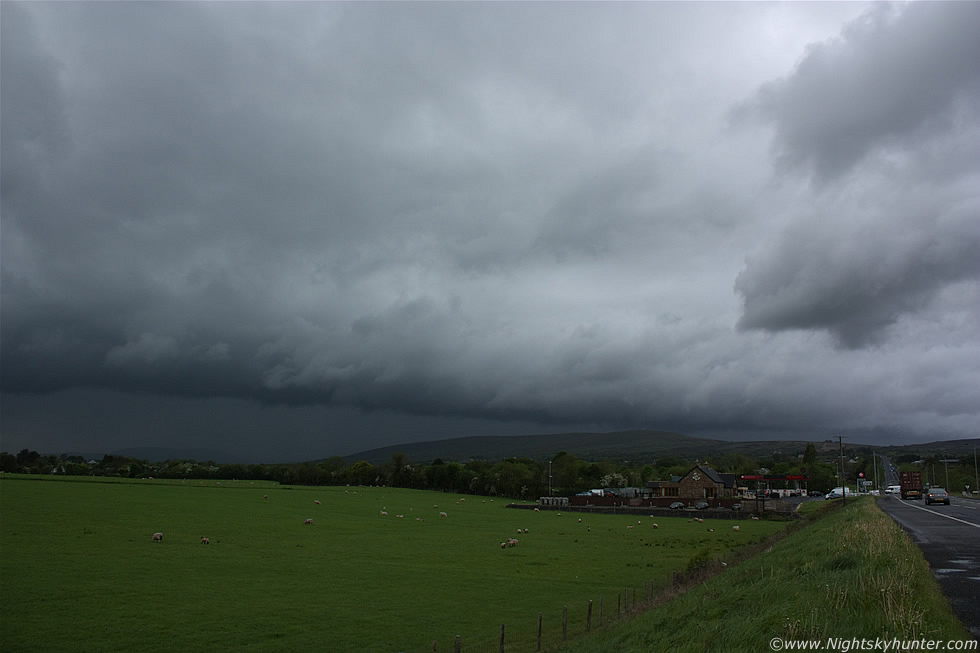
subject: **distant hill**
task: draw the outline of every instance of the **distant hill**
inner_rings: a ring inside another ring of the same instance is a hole
[[[437,458],[447,461],[465,461],[476,460],[497,461],[507,458],[527,458],[537,460],[546,460],[563,451],[585,460],[615,460],[628,461],[632,464],[644,464],[667,456],[690,460],[695,458],[708,459],[719,454],[742,453],[753,458],[774,453],[802,453],[808,441],[766,441],[738,442],[701,438],[665,431],[635,430],[606,433],[571,433],[513,436],[480,436],[394,445],[365,451],[343,457],[349,462],[364,460],[373,464],[388,462],[395,453],[405,454],[410,461],[428,464]]]

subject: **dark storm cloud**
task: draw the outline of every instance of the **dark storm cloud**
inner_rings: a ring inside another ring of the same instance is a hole
[[[884,341],[890,327],[911,314],[945,310],[938,298],[947,286],[975,284],[980,275],[980,205],[976,184],[980,163],[980,136],[976,127],[980,111],[980,46],[975,36],[980,29],[980,6],[975,3],[914,3],[900,8],[881,4],[846,28],[840,39],[811,47],[791,77],[762,87],[749,111],[756,111],[774,123],[778,164],[811,169],[821,185],[810,206],[798,208],[781,234],[760,253],[750,257],[734,286],[745,302],[740,327],[776,331],[788,329],[827,329],[845,346],[853,348]]]
[[[193,437],[259,451],[277,422],[288,426],[282,440],[311,455],[317,444],[354,452],[353,437],[376,445],[392,439],[553,429],[646,427],[735,434],[823,433],[840,427],[967,435],[978,425],[976,408],[956,386],[974,380],[977,365],[976,76],[961,60],[974,52],[965,38],[975,8],[866,7],[847,3],[4,3],[2,26],[2,257],[0,375],[5,397],[3,436],[29,445],[32,432],[62,445],[73,428],[88,440],[142,431],[155,441]],[[779,167],[813,174],[772,176],[769,143],[758,127],[771,130]],[[166,414],[180,415],[179,434],[167,435]],[[850,348],[836,348],[814,331],[828,331]],[[929,95],[914,99],[901,78]]]

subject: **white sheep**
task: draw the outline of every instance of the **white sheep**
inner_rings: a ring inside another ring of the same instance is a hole
[[[733,532],[734,531],[740,531],[740,526],[736,525],[732,527]]]
[[[209,544],[209,538],[205,537],[206,536],[201,536],[201,543],[204,544]]]
[[[441,517],[448,517],[447,513],[445,512],[440,512],[439,515]]]
[[[658,529],[659,527],[658,523],[653,523],[652,526],[654,529]]]
[[[157,532],[152,535],[152,541],[157,542],[162,542],[163,538],[163,533],[161,532]]]
[[[386,511],[382,510],[381,512],[380,510],[380,515],[383,516],[388,516],[388,513]]]
[[[304,521],[304,525],[313,525],[313,519],[311,518],[309,518]]]
[[[315,499],[314,502],[317,505],[321,505],[321,503],[320,501]]]

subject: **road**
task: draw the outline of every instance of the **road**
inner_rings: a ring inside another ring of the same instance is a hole
[[[955,612],[976,638],[980,639],[980,501],[952,496],[950,505],[925,505],[922,500],[904,501],[892,494],[879,498],[879,505],[888,514],[909,534],[921,549],[943,591],[949,599]]]

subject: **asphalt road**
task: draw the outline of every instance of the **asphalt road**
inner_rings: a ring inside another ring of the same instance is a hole
[[[976,638],[980,640],[980,501],[955,497],[951,497],[951,505],[925,505],[923,500],[904,501],[894,496],[882,496],[878,503],[918,544],[942,589],[949,599],[955,612]]]

